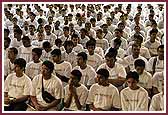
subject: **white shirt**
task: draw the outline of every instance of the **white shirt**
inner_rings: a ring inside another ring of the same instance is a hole
[[[36,76],[40,74],[41,71],[42,61],[38,62],[40,63],[34,63],[34,61],[30,61],[32,62],[27,63],[26,67],[25,72],[28,77],[32,79]]]
[[[63,91],[63,87],[60,79],[53,75],[52,75],[50,79],[47,80],[43,79],[43,82],[44,90],[48,92],[57,99],[60,99],[64,97]],[[40,75],[35,76],[32,82],[32,85],[31,96],[36,96],[37,100],[38,103],[43,106],[47,106],[50,104],[48,103],[47,103],[43,100],[42,95],[42,74],[38,74]]]
[[[80,84],[82,85],[78,87],[77,86],[76,91],[80,104],[84,107],[86,104],[86,100],[88,96],[88,91],[87,87],[82,84]],[[72,97],[72,100],[69,108],[68,109],[70,110],[77,111],[78,109],[76,105],[74,97]],[[65,93],[64,102],[66,102],[68,98],[69,93],[70,93],[69,89],[69,85],[67,85],[66,87],[65,85],[64,91],[65,89]]]
[[[76,62],[77,57],[77,53],[73,51],[71,53],[67,54],[65,50],[62,54],[62,59],[71,63],[72,67],[75,67],[77,64],[77,60]]]
[[[105,63],[103,63],[103,64],[99,66],[97,70],[101,69],[102,68],[107,69],[109,72],[109,79],[115,79],[119,77],[126,78],[126,73],[125,69],[121,64],[117,63],[114,64],[116,65],[112,68],[109,68],[107,64]]]
[[[152,97],[152,100],[150,106],[149,111],[164,111],[164,97],[163,92],[161,92],[157,94]]]
[[[103,38],[104,39],[101,39],[97,38],[96,41],[96,46],[99,47],[100,47],[105,51],[108,49],[109,45],[109,44],[108,40]]]
[[[19,98],[20,97],[26,95],[30,95],[31,85],[31,81],[29,77],[25,74],[24,73],[22,77],[18,77],[17,78],[16,73],[11,73],[13,74],[8,75],[5,81],[4,86],[4,92],[8,92],[9,97]]]
[[[120,92],[121,100],[121,104],[123,112],[124,111],[147,111],[148,109],[148,94],[146,90],[144,88],[140,87],[140,88],[136,90],[132,90],[128,87],[124,89]]]
[[[12,73],[14,72],[14,63],[11,63],[10,59],[5,59],[4,62],[4,75],[7,76]]]
[[[156,87],[157,88],[159,92],[162,92],[162,85],[164,81],[164,76],[163,71],[161,72],[157,72],[153,75],[152,82],[152,86]]]
[[[117,88],[111,84],[108,85],[110,86],[102,86],[97,83],[95,84],[94,84],[91,86],[87,100],[87,104],[92,104],[93,102],[93,104],[96,108],[100,108],[105,110],[109,110],[112,108],[110,107],[121,108],[120,102],[120,98],[119,93]]]
[[[72,69],[74,70],[75,69],[79,70],[82,74],[82,76],[80,82],[81,83],[85,85],[86,86],[87,86],[91,85],[95,83],[95,78],[97,74],[96,73],[94,69],[92,69],[94,68],[89,65],[86,65],[88,66],[84,69],[81,69],[80,66],[76,66]]]

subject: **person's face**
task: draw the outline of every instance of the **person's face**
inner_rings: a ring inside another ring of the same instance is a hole
[[[140,32],[140,27],[135,27],[134,31],[135,29],[135,32]]]
[[[78,81],[77,77],[71,74],[70,77],[69,84],[73,85],[77,85],[79,81]]]
[[[30,32],[34,32],[35,28],[31,26],[29,26],[29,30]]]
[[[78,38],[74,38],[73,36],[72,41],[76,47],[77,43],[78,45],[79,39]]]
[[[87,49],[90,55],[93,54],[94,54],[95,46],[88,46]]]
[[[112,57],[105,57],[107,66],[110,68],[113,68],[115,64],[116,61],[117,60]]]
[[[58,63],[60,60],[61,59],[60,56],[56,55],[54,55],[53,57],[52,55],[53,62]]]
[[[119,31],[115,31],[115,37],[121,37],[121,33]]]
[[[126,27],[122,24],[121,24],[117,27],[122,30]]]
[[[96,31],[96,37],[98,38],[102,38],[102,33],[98,31]]]
[[[46,33],[50,33],[51,32],[51,28],[50,27],[46,27],[45,29]]]
[[[39,60],[39,56],[34,52],[32,52],[32,60],[36,62]]]
[[[103,32],[107,32],[108,27],[109,26],[105,25],[103,27]]]
[[[9,47],[10,43],[6,40],[4,40],[4,47],[7,48]]]
[[[97,20],[101,20],[102,17],[99,13],[97,16]]]
[[[164,58],[164,48],[159,48],[157,52],[158,52],[158,56],[162,58],[163,60]]]
[[[111,23],[113,22],[109,19],[106,19],[106,23],[109,25],[113,24]]]
[[[89,30],[90,30],[91,26],[90,22],[89,24],[88,22],[85,26],[86,29]]]
[[[131,78],[127,79],[127,84],[130,89],[135,90],[137,87],[137,83],[138,83],[135,79]]]
[[[22,40],[22,42],[25,48],[26,47],[30,46],[30,40]]]
[[[14,54],[14,51],[10,49],[8,52],[8,57],[9,59],[13,59],[17,56]]]
[[[133,54],[138,56],[140,52],[140,46],[136,47],[133,47],[132,50]]]
[[[151,41],[153,41],[154,42],[156,38],[157,34],[158,33],[152,33],[150,36]]]
[[[42,65],[42,72],[41,70],[43,77],[45,77],[46,79],[51,76],[48,75],[52,73],[51,72],[49,68],[44,65]]]
[[[97,81],[99,85],[101,85],[106,81],[105,77],[101,76],[103,75],[97,74]]]
[[[60,26],[60,22],[58,20],[55,24],[56,27],[59,27]]]
[[[43,33],[38,33],[38,40],[43,40],[44,38],[45,37]]]
[[[138,66],[136,68],[137,73],[140,75],[142,74],[145,68],[146,67],[142,67]]]
[[[15,73],[20,73],[24,70],[22,69],[21,69],[19,65],[15,64],[14,65],[14,69]]]
[[[64,36],[69,35],[69,31],[68,30],[64,30],[64,35],[66,35]]]
[[[82,57],[80,56],[78,56],[77,59],[77,65],[80,66],[84,64],[84,61]]]
[[[66,52],[68,53],[72,52],[73,48],[73,45],[67,45],[65,48]]]

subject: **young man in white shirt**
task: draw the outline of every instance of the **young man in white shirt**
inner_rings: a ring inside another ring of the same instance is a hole
[[[120,103],[120,99],[119,92],[116,87],[109,83],[108,81],[109,73],[107,69],[102,69],[104,68],[97,70],[97,79],[98,83],[92,85],[89,91],[89,96],[88,94],[87,102],[85,103],[89,104],[89,108],[93,111],[116,111],[120,110],[121,106]]]
[[[125,69],[121,64],[117,63],[116,64],[117,58],[116,60],[117,50],[113,48],[105,55],[105,58],[106,62],[100,65],[97,70],[101,69],[99,68],[104,68],[108,70],[110,75],[109,74],[108,81],[108,82],[112,84],[120,90],[122,89],[122,86],[125,81],[126,73]]]
[[[22,38],[22,30],[18,28],[16,29],[14,29],[14,37],[11,41],[10,47],[16,47],[17,48],[23,45],[21,38]]]
[[[65,61],[62,59],[61,50],[59,49],[55,49],[51,52],[53,63],[54,61],[54,69],[53,74],[56,75],[62,82],[64,87],[66,85],[69,79],[71,70],[72,70],[72,67],[70,63],[71,62]]]
[[[88,89],[92,86],[91,85],[95,83],[96,72],[95,72],[94,68],[87,64],[88,57],[86,53],[85,52],[81,52],[77,54],[77,65],[79,66],[75,66],[73,69],[73,70],[75,69],[79,70],[82,74],[82,76],[80,82],[81,83],[85,85]]]
[[[101,63],[102,65],[103,60],[101,56],[99,54],[95,53],[96,41],[95,39],[92,39],[88,41],[87,40],[86,47],[88,51],[88,57],[87,64],[92,66],[96,71],[97,69],[100,65]]]
[[[30,38],[27,36],[23,36],[22,40],[23,46],[20,46],[18,49],[18,57],[25,59],[27,63],[31,61],[32,58],[31,55],[33,47],[32,47]]]
[[[68,110],[73,111],[84,110],[86,106],[86,100],[88,96],[88,91],[87,87],[80,83],[79,83],[81,79],[82,75],[82,73],[78,70],[73,70],[71,73],[70,78],[68,82],[69,83],[65,88],[64,106],[65,107],[64,110],[66,111]]]
[[[19,58],[14,61],[15,71],[15,72],[7,76],[7,77],[4,84],[4,101],[6,105],[9,105],[4,109],[7,111],[25,111],[27,108],[27,106],[25,102],[27,101],[29,96],[30,96],[31,85],[31,81],[29,77],[25,74],[24,73],[25,68],[26,64],[26,62],[23,58]]]
[[[135,72],[129,71],[131,72],[128,72],[126,77],[127,81],[126,82],[128,85],[129,86],[125,88],[120,92],[121,100],[121,106],[123,111],[148,111],[148,95],[147,91],[143,88],[137,85],[139,81],[139,77],[138,73],[134,71]]]
[[[148,70],[152,75],[156,72],[159,72],[164,71],[164,45],[160,45],[157,49],[158,56],[154,57],[151,57],[149,60],[148,66]]]
[[[57,38],[55,34],[53,33],[51,33],[52,28],[51,27],[50,25],[47,25],[43,28],[45,28],[45,33],[46,31],[45,36],[45,41],[46,39],[49,43],[50,42],[51,45],[53,45],[56,38]]]
[[[6,79],[6,77],[10,74],[14,72],[14,62],[17,57],[18,53],[18,50],[16,48],[12,47],[10,49],[9,47],[8,54],[8,58],[4,60],[4,79]]]
[[[44,43],[43,41],[43,49],[41,57],[42,62],[43,61],[48,60],[52,61],[52,58],[51,53],[53,49],[52,50],[52,46],[50,42],[49,41],[45,41]]]
[[[64,44],[65,51],[62,53],[62,56],[63,60],[70,62],[72,66],[72,68],[76,66],[77,65],[76,61],[77,53],[74,51],[73,50],[74,45],[72,41],[70,39],[69,41],[65,41]]]
[[[32,80],[36,75],[40,74],[40,70],[42,65],[42,60],[41,62],[40,58],[42,54],[42,49],[38,48],[33,48],[32,51],[32,55],[31,53],[32,57],[32,61],[31,61],[28,63],[27,63],[25,72],[28,77]]]
[[[33,105],[35,110],[38,111],[54,111],[58,110],[58,107],[57,107],[64,95],[63,92],[63,88],[61,80],[57,77],[52,74],[52,73],[54,69],[54,64],[51,62],[46,60],[46,61],[43,62],[42,67],[41,74],[37,75],[33,80],[32,83],[31,98],[32,105]],[[53,99],[49,99],[49,96],[47,101],[46,97],[44,96],[44,91],[46,91],[51,95]],[[29,107],[28,110],[31,110]]]
[[[148,66],[144,64],[146,63],[141,59],[137,59],[134,63],[135,69],[136,71],[139,75],[139,80],[138,85],[142,87],[148,91],[148,95],[151,97],[152,82],[152,75],[148,72],[145,70],[145,66]]]

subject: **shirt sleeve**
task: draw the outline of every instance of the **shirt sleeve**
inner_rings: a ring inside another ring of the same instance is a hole
[[[28,78],[26,78],[25,82],[24,91],[23,95],[30,95],[32,84],[30,79]]]

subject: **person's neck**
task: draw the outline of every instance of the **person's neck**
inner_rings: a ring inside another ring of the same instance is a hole
[[[140,56],[138,55],[133,55],[135,54],[132,55],[134,59],[138,58]]]
[[[58,60],[60,61],[56,62],[56,64],[60,64],[64,62],[64,60]]]
[[[85,69],[87,66],[87,64],[84,64],[80,66],[81,69]]]
[[[94,52],[89,52],[89,55],[92,55],[90,56],[94,55]]]
[[[50,79],[51,78],[51,74],[46,74],[48,75],[42,75],[43,79],[46,80]]]
[[[17,73],[16,74],[17,77],[22,77],[23,76],[23,72],[19,72]]]
[[[138,85],[136,87],[132,89],[130,88],[132,90],[136,90],[140,88]]]
[[[159,60],[164,60],[164,57],[160,56],[158,56]]]
[[[74,84],[74,85],[76,88],[81,86],[81,84],[79,82],[78,84]]]
[[[39,63],[41,61],[39,60],[34,60],[34,63]]]
[[[16,58],[16,57],[12,58],[11,57],[10,62],[13,64]]]
[[[47,35],[51,35],[51,33],[46,33]]]
[[[34,32],[30,32],[30,35],[34,35]]]

